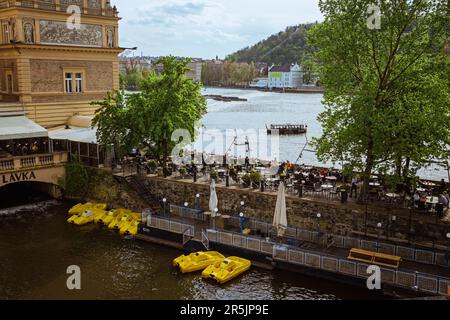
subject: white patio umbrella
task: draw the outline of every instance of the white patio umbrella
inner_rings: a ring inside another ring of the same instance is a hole
[[[212,215],[212,217],[215,217],[216,215],[215,209],[218,208],[218,199],[216,191],[215,181],[216,180],[212,179],[210,187],[210,192],[209,209]]]
[[[285,189],[284,183],[280,183],[280,185],[278,191],[276,206],[274,215],[273,226],[277,229],[277,233],[279,237],[285,236],[284,235],[287,228],[286,200]]]

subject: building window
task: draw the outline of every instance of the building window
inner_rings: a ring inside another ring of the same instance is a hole
[[[9,27],[7,23],[4,23],[2,28],[3,44],[6,44],[10,43],[9,31]]]
[[[65,92],[70,94],[75,93],[83,93],[85,84],[84,83],[84,72],[80,70],[75,69],[75,70],[71,69],[70,70],[66,70],[65,69],[64,74]]]
[[[81,93],[82,91],[82,73],[76,73],[76,77],[75,79],[76,83],[75,90],[77,93]]]
[[[66,93],[73,93],[73,87],[72,83],[73,81],[73,77],[72,73],[65,73],[65,89]]]

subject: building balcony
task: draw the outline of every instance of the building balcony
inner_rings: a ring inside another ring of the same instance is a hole
[[[4,9],[13,8],[26,8],[39,9],[49,11],[63,12],[66,13],[69,5],[61,3],[61,0],[51,0],[47,1],[39,0],[0,0],[0,10]],[[79,5],[82,14],[111,17],[118,17],[118,12],[116,8],[109,5],[104,7],[100,8],[89,7],[86,1],[82,1],[83,5]]]
[[[68,152],[55,152],[51,154],[40,154],[14,157],[0,158],[0,173],[19,171],[26,170],[32,170],[55,166],[61,165],[67,163],[68,159]]]

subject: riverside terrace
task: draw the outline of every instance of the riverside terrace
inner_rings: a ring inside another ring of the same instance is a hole
[[[221,165],[226,159],[222,156],[212,156],[214,164],[210,165],[196,163],[179,166],[171,164],[171,169],[166,176],[194,181],[207,182],[213,177],[219,185],[245,189],[257,189],[263,192],[276,192],[281,181],[285,183],[288,194],[302,198],[320,200],[328,202],[356,203],[362,187],[362,182],[357,174],[353,177],[344,177],[341,171],[336,169],[322,168],[303,165],[295,165],[288,162],[280,164],[278,169],[271,167],[271,163],[258,161],[246,158],[239,163],[237,158],[232,165]],[[389,184],[386,177],[379,175],[373,175],[370,180],[368,196],[362,200],[370,205],[381,207],[386,209],[397,208],[410,209],[416,214],[434,217],[441,220],[450,221],[450,185],[443,180],[439,182],[418,179],[409,186]],[[149,162],[139,159],[140,167],[139,172],[155,173],[158,168],[149,166]],[[136,159],[130,159],[125,165],[119,166],[119,171],[125,167],[129,171],[136,171]]]

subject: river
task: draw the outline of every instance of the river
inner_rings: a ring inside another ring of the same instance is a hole
[[[0,209],[0,299],[132,299],[183,300],[187,299],[202,300],[249,299],[253,300],[270,299],[280,300],[365,299],[377,298],[365,290],[282,271],[268,271],[252,268],[250,272],[224,286],[220,286],[202,280],[199,274],[182,275],[171,266],[171,260],[183,252],[138,241],[121,239],[117,234],[92,226],[76,228],[66,223],[66,213],[71,204],[51,201],[14,209]],[[66,286],[67,275],[66,270],[69,265],[78,265],[81,269],[81,291],[69,291]]]
[[[195,150],[203,150],[217,154],[224,154],[232,144],[235,133],[224,134],[228,130],[239,130],[237,144],[244,144],[246,135],[250,136],[250,142],[251,156],[265,160],[271,160],[275,157],[279,160],[287,160],[294,162],[299,158],[300,152],[306,143],[306,136],[281,136],[279,142],[279,148],[270,148],[270,143],[268,148],[264,148],[265,144],[260,142],[266,139],[266,125],[291,123],[292,124],[305,124],[309,127],[307,136],[309,141],[314,137],[321,136],[322,130],[317,118],[320,113],[324,111],[324,107],[322,103],[323,94],[298,94],[265,92],[254,90],[248,90],[213,88],[203,88],[203,95],[218,95],[239,97],[249,100],[240,102],[221,102],[213,100],[208,100],[208,114],[201,120],[204,127],[203,134],[194,145]],[[448,172],[439,166],[431,166],[418,172],[421,177],[437,180],[448,179]],[[320,163],[310,145],[299,160],[299,163],[322,166],[333,166],[332,163]],[[245,146],[240,146],[232,149],[232,153],[245,157]],[[255,129],[259,131],[252,138],[252,133]],[[272,152],[266,152],[269,148]],[[340,163],[334,166],[339,167]]]

